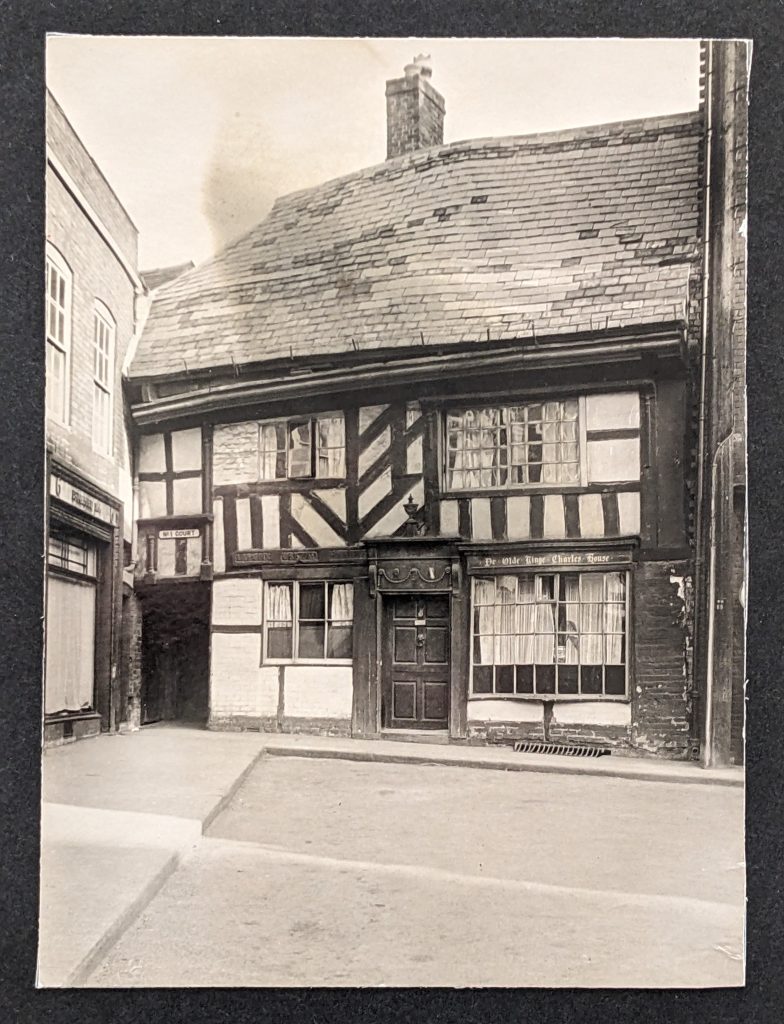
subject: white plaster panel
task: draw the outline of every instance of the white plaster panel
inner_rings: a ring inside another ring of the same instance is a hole
[[[490,502],[490,498],[471,498],[471,511],[472,539],[477,540],[488,540],[492,539],[492,532]]]
[[[391,429],[388,425],[367,447],[360,450],[358,457],[358,472],[361,477],[389,448],[391,444]]]
[[[345,543],[334,531],[331,527],[312,506],[304,495],[294,493],[291,499],[291,511],[293,519],[298,522],[315,542],[318,547],[344,547]]]
[[[202,509],[202,481],[200,476],[195,478],[175,479],[173,483],[173,514],[201,513]]]
[[[201,429],[197,427],[173,432],[171,436],[172,452],[172,467],[175,472],[194,470],[201,470],[202,458],[202,436]]]
[[[293,717],[346,719],[351,717],[353,693],[353,666],[331,665],[285,666],[284,687],[284,715]]]
[[[538,701],[524,701],[482,699],[468,701],[468,721],[531,723],[539,723],[543,721],[543,704]]]
[[[603,430],[637,428],[640,424],[640,401],[638,392],[625,392],[621,393],[595,394],[586,396],[586,425],[588,430]]]
[[[157,543],[157,571],[160,576],[165,577],[170,577],[175,575],[175,541],[172,539],[159,539]]]
[[[251,516],[250,498],[237,498],[235,506],[237,525],[237,550],[247,550],[252,548]]]
[[[387,405],[364,406],[359,409],[359,431],[364,432],[370,424],[376,420],[389,406]]]
[[[619,527],[621,535],[638,535],[640,531],[640,492],[620,492],[618,495]]]
[[[588,479],[590,483],[640,480],[640,447],[639,438],[622,438],[610,440],[592,441],[587,442],[588,464]]]
[[[411,474],[416,473],[421,473],[423,470],[423,440],[422,436],[418,436],[407,445],[406,455],[407,465],[407,473]]]
[[[443,536],[456,536],[459,531],[459,523],[458,502],[454,500],[444,500],[440,502],[440,531]]]
[[[507,536],[509,540],[529,539],[530,535],[530,497],[519,496],[510,496],[507,500]]]
[[[605,532],[601,494],[579,494],[579,506],[580,536],[586,538],[603,537]]]
[[[237,634],[212,633],[211,640],[210,706],[212,714],[223,715],[254,715],[274,717],[277,713],[278,699],[278,671],[276,667],[259,667],[261,639],[259,633]]]
[[[280,549],[280,522],[279,495],[263,495],[261,499],[262,513],[262,528],[263,548],[268,549]]]
[[[563,539],[565,535],[565,512],[562,494],[544,495],[543,536],[549,539]]]
[[[213,513],[214,517],[213,528],[213,563],[214,571],[222,574],[225,570],[225,548],[223,518],[223,498],[217,498],[213,503]]]
[[[346,491],[342,488],[328,488],[326,489],[314,489],[313,494],[322,501],[341,519],[343,523],[346,523]]]
[[[138,454],[138,472],[143,473],[162,473],[166,470],[164,440],[162,434],[144,434],[139,437]]]
[[[578,701],[572,702],[554,701],[553,706],[553,713],[554,721],[563,725],[596,725],[627,726],[631,724],[631,707],[629,703],[615,702],[600,702]]]
[[[139,500],[140,518],[151,518],[166,515],[166,484],[162,481],[151,481],[139,480]]]
[[[358,509],[360,517],[364,518],[382,499],[392,491],[392,479],[391,468],[388,468],[363,491],[360,493],[358,501]]]
[[[257,627],[261,625],[262,603],[262,580],[252,578],[214,580],[212,589],[212,623],[216,625],[247,625]]]
[[[258,423],[254,421],[246,421],[238,423],[216,426],[213,435],[213,484],[220,485],[258,480],[259,471],[258,454],[259,448]]]

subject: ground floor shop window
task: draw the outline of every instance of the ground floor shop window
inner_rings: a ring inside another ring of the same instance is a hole
[[[351,583],[337,582],[269,582],[265,583],[264,618],[264,659],[268,662],[301,662],[350,661],[352,656],[353,610],[353,587]]]
[[[84,711],[93,707],[96,609],[96,544],[78,535],[52,532],[49,537],[46,618],[45,630],[46,657],[45,708],[47,714]]]
[[[624,697],[627,693],[627,576],[626,572],[546,573],[475,578],[473,586],[473,638],[472,693],[478,696],[491,694],[554,697]]]

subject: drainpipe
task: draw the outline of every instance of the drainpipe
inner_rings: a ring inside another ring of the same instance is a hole
[[[700,590],[704,569],[704,546],[702,542],[704,531],[702,520],[704,502],[705,468],[706,412],[710,267],[710,250],[711,236],[710,225],[713,124],[713,62],[714,52],[713,41],[709,40],[706,45],[705,105],[705,157],[704,180],[703,255],[702,305],[701,324],[701,359],[698,434],[696,516],[697,546],[695,562],[695,579]],[[713,655],[709,638],[706,663],[705,716],[704,750],[701,759],[704,766],[709,762],[706,753],[710,748],[710,692]],[[713,513],[714,503],[712,497],[710,534],[711,550],[709,569],[708,632],[710,639],[713,627],[714,550],[713,527],[715,517]],[[694,633],[698,643],[701,629],[702,604],[699,598],[695,603],[695,616]],[[712,465],[712,474],[715,463],[715,456]]]
[[[705,726],[705,739],[702,752],[702,766],[706,768],[711,767],[713,756],[713,748],[711,735],[713,714],[712,710],[715,626],[716,582],[715,568],[717,551],[716,536],[716,488],[717,476],[716,469],[719,458],[723,455],[726,445],[742,439],[738,432],[733,431],[722,439],[711,462],[710,542],[707,611],[708,615],[707,634],[706,677],[705,695],[706,699]]]

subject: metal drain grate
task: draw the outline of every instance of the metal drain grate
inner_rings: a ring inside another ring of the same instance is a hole
[[[611,754],[611,749],[592,746],[586,746],[529,741],[516,741],[514,745],[514,751],[522,753],[555,754],[569,756],[596,757]]]

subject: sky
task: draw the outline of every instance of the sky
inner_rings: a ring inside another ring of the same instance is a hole
[[[697,40],[489,39],[367,39],[99,36],[49,35],[47,39],[47,84],[139,229],[139,267],[143,270],[194,260],[198,264],[265,217],[276,197],[385,161],[386,151],[385,84],[420,52],[432,56],[432,84],[446,98],[445,143],[471,138],[514,135],[688,111],[697,108],[699,47]]]

